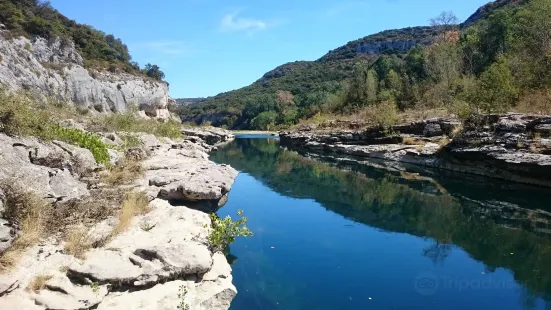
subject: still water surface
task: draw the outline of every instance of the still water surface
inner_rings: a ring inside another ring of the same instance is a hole
[[[249,227],[255,234],[253,238],[238,239],[230,248],[234,282],[239,292],[232,305],[231,310],[272,309],[330,310],[340,309],[551,309],[551,276],[551,216],[549,212],[549,190],[452,174],[445,175],[425,170],[422,174],[385,171],[368,166],[315,160],[280,148],[278,140],[265,137],[243,136],[210,156],[215,162],[229,164],[241,172],[232,189],[228,203],[218,212],[220,216],[233,215],[241,208],[249,219]]]

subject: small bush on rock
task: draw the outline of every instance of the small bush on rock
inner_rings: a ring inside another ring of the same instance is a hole
[[[236,237],[241,236],[246,237],[255,235],[247,227],[248,218],[243,216],[243,210],[238,210],[237,215],[241,218],[234,222],[229,215],[225,218],[220,218],[215,214],[211,214],[212,228],[208,238],[210,245],[214,251],[222,251],[229,245],[234,242]]]
[[[53,130],[53,138],[84,148],[88,149],[93,155],[97,163],[108,164],[110,159],[107,147],[99,138],[99,137],[87,132],[82,131],[77,129],[69,129],[58,126],[55,126]]]

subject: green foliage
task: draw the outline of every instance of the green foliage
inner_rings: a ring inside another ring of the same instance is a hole
[[[387,100],[380,103],[376,105],[373,111],[372,118],[375,124],[386,129],[387,129],[396,124],[398,120],[398,110],[395,102],[391,100]]]
[[[97,295],[99,292],[99,283],[97,282],[93,282],[90,286],[93,293]]]
[[[174,120],[164,121],[153,119],[145,119],[140,117],[132,111],[130,111],[123,113],[118,113],[109,115],[93,120],[95,126],[102,131],[117,132],[140,132],[152,134],[159,137],[180,138],[182,137],[181,128],[181,124]],[[125,135],[126,138],[125,143],[134,144],[138,143],[135,139]]]
[[[248,218],[243,216],[243,211],[239,210],[237,214],[240,218],[236,221],[233,221],[229,215],[225,218],[220,218],[215,214],[211,214],[212,228],[208,238],[210,244],[214,251],[222,251],[229,245],[234,242],[236,237],[241,236],[246,237],[254,235],[246,226]]]
[[[513,83],[513,77],[505,59],[500,58],[497,62],[493,63],[480,77],[478,84],[477,95],[474,101],[478,103],[486,113],[499,112],[504,112],[514,102],[518,95],[518,91],[516,87]]]
[[[53,126],[53,137],[58,140],[59,140],[84,148],[88,149],[93,155],[97,163],[108,164],[110,159],[107,146],[102,142],[99,137],[88,132],[83,131],[76,129],[71,129],[65,128],[58,126]]]
[[[254,118],[252,119],[251,124],[254,128],[257,128],[263,130],[269,130],[273,127],[275,122],[277,118],[277,113],[273,111],[264,111],[259,114]]]
[[[160,81],[164,79],[165,75],[160,69],[157,65],[153,65],[148,63],[142,71],[144,73],[148,76],[155,79]]]
[[[110,34],[106,34],[88,25],[83,25],[67,18],[52,7],[49,1],[31,0],[2,0],[0,4],[0,20],[9,30],[13,37],[22,35],[26,37],[39,36],[52,41],[60,37],[63,44],[67,44],[72,40],[85,60],[85,65],[89,67],[107,69],[114,71],[123,71],[136,74],[141,72],[138,63],[132,62],[127,46],[119,39]],[[156,65],[157,71],[153,78],[161,80],[164,76]]]

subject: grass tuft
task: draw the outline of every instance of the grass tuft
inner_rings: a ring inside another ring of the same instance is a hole
[[[0,258],[0,270],[8,270],[15,265],[19,257],[25,249],[37,243],[51,228],[47,227],[51,216],[50,204],[46,201],[38,197],[31,192],[27,191],[14,180],[5,180],[0,185],[0,187],[4,193],[5,197],[5,207],[4,216],[8,221],[19,223],[20,229],[19,235],[13,242],[10,248],[7,249]]]
[[[135,216],[147,214],[150,210],[149,205],[149,201],[147,197],[144,193],[140,192],[129,192],[126,196],[121,206],[121,210],[119,216],[119,221],[111,233],[110,238],[112,238],[125,231],[129,228],[132,220]]]
[[[143,170],[142,165],[138,161],[126,159],[117,165],[113,167],[109,170],[109,174],[102,178],[102,182],[112,186],[116,185],[120,185],[129,184],[141,177],[143,174]]]
[[[72,255],[77,258],[84,259],[87,251],[92,248],[92,244],[90,241],[90,236],[87,227],[80,227],[72,230],[68,234],[64,250],[66,254]]]
[[[41,290],[45,288],[47,281],[51,279],[53,277],[49,275],[38,275],[33,278],[33,279],[29,284],[27,288],[28,291],[31,291],[37,293]]]

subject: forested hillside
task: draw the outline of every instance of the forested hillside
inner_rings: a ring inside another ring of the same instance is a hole
[[[73,42],[84,59],[86,68],[105,69],[115,73],[122,71],[135,74],[143,74],[160,81],[164,78],[164,74],[157,65],[147,64],[141,70],[139,65],[132,60],[127,47],[121,40],[87,25],[80,24],[64,16],[51,6],[50,1],[32,0],[0,0],[0,22],[9,30],[12,37],[23,36],[30,38],[37,36],[52,40],[59,38],[66,43]]]
[[[551,0],[535,0],[529,1],[501,0],[482,7],[461,26],[452,14],[444,13],[431,21],[432,26],[387,31],[355,41],[334,50],[315,62],[294,62],[276,68],[248,87],[215,96],[202,104],[182,109],[182,118],[187,121],[210,122],[214,125],[236,128],[270,129],[293,125],[301,120],[328,115],[356,115],[384,125],[396,122],[398,112],[439,109],[461,117],[477,113],[499,112],[513,109],[537,113],[550,112],[551,100],[549,89],[551,82]]]

